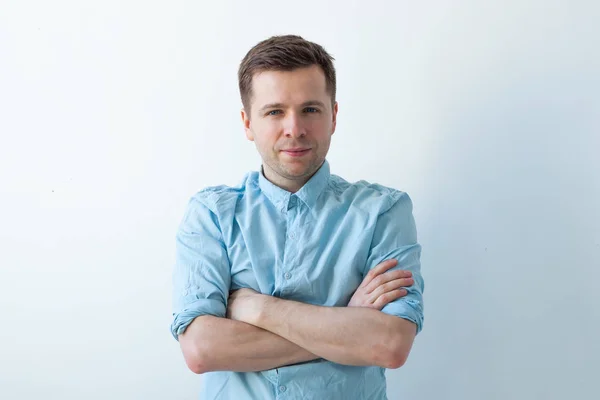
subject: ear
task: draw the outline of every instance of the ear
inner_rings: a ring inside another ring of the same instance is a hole
[[[336,129],[337,119],[338,106],[338,102],[336,101],[333,107],[332,114],[332,130],[331,135],[333,135]]]
[[[252,132],[251,127],[250,114],[246,113],[245,109],[241,109],[241,116],[246,136],[249,141],[254,141],[254,136]]]

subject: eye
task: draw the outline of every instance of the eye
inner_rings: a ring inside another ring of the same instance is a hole
[[[265,114],[269,116],[273,116],[277,115],[281,113],[281,110],[272,110],[266,113],[268,114]]]
[[[313,107],[306,107],[304,110],[305,112],[310,113],[317,113],[320,111],[317,108]]]

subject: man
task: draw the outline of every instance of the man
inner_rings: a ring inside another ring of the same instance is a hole
[[[204,376],[202,399],[328,399],[386,399],[385,369],[402,367],[423,321],[422,293],[424,284],[420,273],[420,253],[410,199],[406,193],[363,181],[352,184],[331,173],[326,157],[335,128],[338,105],[335,99],[336,79],[331,56],[320,46],[296,36],[278,36],[263,41],[250,50],[239,67],[239,83],[243,106],[241,114],[247,138],[255,143],[262,160],[262,171],[249,173],[238,187],[221,186],[204,189],[191,198],[177,234],[177,259],[174,274],[174,320],[170,330],[179,341],[188,368]]]

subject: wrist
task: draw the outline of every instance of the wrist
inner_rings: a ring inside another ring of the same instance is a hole
[[[258,298],[258,306],[257,308],[258,312],[254,315],[254,319],[252,322],[252,324],[260,328],[265,329],[268,324],[268,320],[272,309],[277,303],[280,299],[272,296],[261,294]]]

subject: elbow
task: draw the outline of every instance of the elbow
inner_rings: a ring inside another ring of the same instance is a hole
[[[397,369],[403,366],[406,362],[408,358],[408,352],[401,349],[401,350],[392,351],[388,356],[383,367],[389,369]]]
[[[202,374],[206,372],[202,365],[198,362],[195,360],[188,359],[187,356],[185,359],[188,369],[195,374]]]
[[[392,320],[392,328],[384,340],[380,342],[380,346],[383,356],[380,356],[378,365],[384,368],[391,369],[397,369],[405,365],[409,356],[416,334],[416,327],[414,323],[398,318]]]
[[[194,351],[184,352],[184,358],[187,366],[189,370],[196,374],[202,374],[213,371],[210,365],[210,361],[200,349],[194,349]]]
[[[387,369],[397,369],[403,366],[407,361],[410,349],[408,349],[404,346],[391,346],[382,346],[381,351],[377,351],[373,364]]]
[[[211,353],[205,350],[206,343],[202,343],[194,338],[188,337],[186,338],[184,334],[183,336],[180,336],[180,344],[185,362],[189,370],[196,374],[202,374],[212,371],[210,357],[207,355]]]
[[[192,365],[188,365],[189,369],[194,373],[200,375],[211,371],[210,369],[206,368],[205,368],[203,364],[195,363],[197,364]]]
[[[412,343],[408,343],[399,336],[396,337],[373,347],[374,352],[372,365],[376,365],[388,369],[397,369],[405,365],[411,350]]]
[[[211,332],[214,328],[211,323],[213,317],[203,316],[197,318],[187,327],[183,333],[179,335],[179,341],[185,362],[189,370],[196,374],[203,374],[207,372],[217,371],[215,363],[216,361],[214,349],[216,344],[215,337]]]
[[[209,372],[210,370],[207,366],[207,364],[200,359],[196,358],[187,358],[186,356],[186,363],[188,367],[188,369],[194,373],[195,374],[204,374],[205,372]]]
[[[202,354],[198,348],[192,346],[188,346],[181,342],[181,347],[184,359],[187,366],[189,370],[196,374],[202,374],[208,372],[207,363]]]

